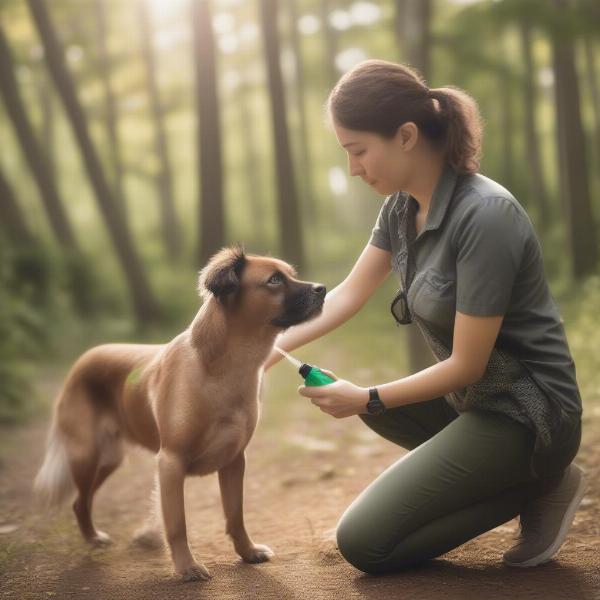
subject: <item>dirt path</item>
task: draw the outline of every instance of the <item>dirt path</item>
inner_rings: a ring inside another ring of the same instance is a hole
[[[342,511],[368,482],[402,454],[398,448],[371,433],[357,419],[337,421],[320,414],[307,416],[306,407],[294,403],[291,418],[282,424],[268,406],[248,451],[245,499],[247,527],[256,542],[269,544],[277,554],[271,562],[256,566],[240,564],[225,533],[216,476],[189,480],[186,489],[188,532],[193,550],[214,576],[209,582],[185,584],[172,578],[168,559],[162,550],[142,551],[129,545],[134,531],[143,521],[149,509],[154,458],[141,450],[130,451],[128,459],[99,493],[94,507],[98,527],[110,533],[115,543],[107,549],[89,550],[80,539],[72,514],[67,508],[51,516],[38,513],[31,504],[30,485],[42,455],[47,422],[39,422],[17,431],[2,432],[2,453],[0,461],[0,598],[20,600],[45,598],[111,600],[212,598],[241,599],[418,598],[428,600],[457,598],[600,599],[600,409],[586,413],[583,443],[577,462],[587,470],[591,486],[558,559],[536,569],[512,569],[502,566],[501,556],[516,531],[516,521],[504,525],[423,566],[395,575],[376,577],[364,575],[345,563],[334,548],[330,533]]]

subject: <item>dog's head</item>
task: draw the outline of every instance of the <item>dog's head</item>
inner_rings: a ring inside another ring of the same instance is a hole
[[[326,292],[325,286],[316,283],[301,281],[296,278],[297,274],[292,266],[281,260],[269,257],[245,254],[243,249],[239,247],[223,249],[212,257],[200,274],[199,285],[199,292],[206,301],[212,295],[228,313],[238,316],[248,323],[269,324],[276,328],[284,329],[308,320],[316,316],[321,312]]]

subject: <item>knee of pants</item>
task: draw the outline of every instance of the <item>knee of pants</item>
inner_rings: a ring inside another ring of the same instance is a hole
[[[386,554],[378,546],[377,539],[371,531],[371,535],[366,535],[364,531],[368,531],[368,527],[364,527],[349,518],[346,513],[340,520],[336,529],[336,538],[339,551],[345,560],[360,571],[371,574],[375,574],[382,573],[385,569],[384,561]]]

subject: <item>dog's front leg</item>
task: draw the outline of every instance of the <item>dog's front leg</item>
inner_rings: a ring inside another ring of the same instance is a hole
[[[195,561],[188,546],[186,528],[184,502],[184,483],[186,472],[181,460],[177,455],[161,449],[157,456],[160,487],[162,512],[166,535],[176,572],[188,581],[206,579],[211,577],[207,569]]]
[[[246,562],[257,563],[269,560],[274,554],[268,546],[253,543],[246,531],[243,516],[243,481],[245,466],[245,456],[243,451],[228,465],[219,470],[219,481],[223,506],[226,520],[226,531],[231,536],[236,551]]]

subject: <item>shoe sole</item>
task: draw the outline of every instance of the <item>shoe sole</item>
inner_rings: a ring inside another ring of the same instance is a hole
[[[515,567],[524,567],[522,568],[537,566],[551,560],[562,545],[574,519],[577,509],[587,490],[587,483],[583,475],[575,495],[563,517],[560,529],[554,541],[545,551],[534,557],[522,562],[511,562],[504,559],[504,563],[508,566]]]

